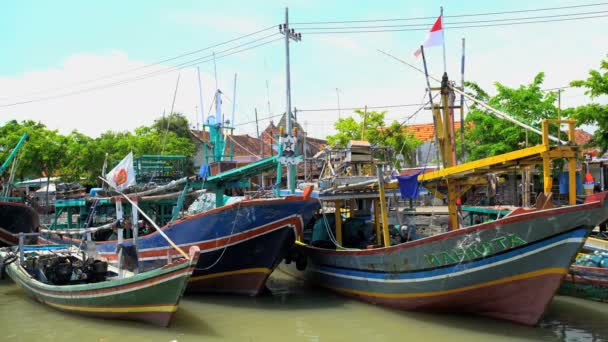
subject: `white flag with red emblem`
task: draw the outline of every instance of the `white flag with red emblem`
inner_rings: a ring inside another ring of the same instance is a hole
[[[131,186],[136,184],[136,180],[133,161],[133,155],[131,151],[116,167],[114,167],[111,171],[107,173],[106,178],[109,184],[113,187],[121,191]]]
[[[444,40],[443,30],[442,23],[442,16],[439,16],[434,24],[428,33],[424,41],[421,45],[425,48],[429,47],[442,45]],[[413,54],[415,57],[419,57],[422,51],[419,47]]]

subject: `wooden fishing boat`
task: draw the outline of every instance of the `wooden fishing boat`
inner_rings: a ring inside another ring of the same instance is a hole
[[[13,235],[21,232],[28,233],[35,232],[39,225],[39,217],[37,212],[29,206],[25,204],[11,201],[0,201],[0,245],[9,246],[15,245],[18,243],[17,238]]]
[[[368,249],[330,249],[315,247],[308,244],[297,244],[297,251],[306,258],[304,271],[297,271],[294,264],[287,265],[291,273],[343,294],[370,302],[408,310],[443,312],[473,313],[532,325],[537,322],[557,290],[573,259],[593,227],[608,215],[608,206],[604,195],[601,200],[575,206],[543,210],[534,210],[511,215],[493,222],[451,231],[434,236],[387,247]]]
[[[10,176],[5,184],[0,184],[0,246],[9,246],[17,244],[17,239],[12,235],[21,232],[29,233],[33,232],[37,229],[39,222],[39,218],[37,212],[30,207],[23,203],[22,197],[11,197],[12,182],[15,173],[11,172]],[[14,171],[19,158],[15,159],[28,137],[27,131],[22,136],[5,161],[0,166],[0,176],[3,176],[5,172],[14,160],[12,170]]]
[[[604,302],[608,302],[608,268],[605,267],[608,260],[608,254],[604,251],[597,251],[592,254],[579,254],[575,263],[571,265],[569,271],[561,285],[559,292],[562,295],[572,296],[592,300]],[[588,238],[584,248],[587,250]]]
[[[199,251],[197,247],[190,248],[189,258],[182,258],[157,269],[138,274],[117,270],[102,261],[83,258],[79,251],[60,249],[65,247],[52,247],[52,253],[47,246],[24,247],[23,257],[18,256],[15,249],[0,249],[0,256],[7,274],[31,297],[40,302],[58,310],[81,315],[107,319],[135,320],[162,326],[168,326],[173,318],[192,272],[199,258]]]
[[[604,302],[608,302],[608,269],[606,268],[581,266],[577,265],[571,265],[568,274],[565,276],[563,281],[559,290],[559,294]]]
[[[244,200],[180,219],[160,228],[164,233],[180,247],[186,249],[192,246],[200,248],[202,256],[199,260],[188,285],[188,292],[199,293],[228,293],[256,295],[263,291],[268,277],[281,261],[319,205],[317,200],[300,196],[292,196],[284,198]],[[143,270],[153,269],[165,264],[167,259],[174,253],[171,245],[157,232],[137,238],[124,239],[121,244],[127,249],[137,244],[139,267]],[[80,239],[71,237],[69,231],[47,232],[38,237],[40,243],[72,244],[77,246],[81,243]],[[119,257],[117,251],[118,240],[96,241],[96,247],[100,255],[115,264]]]
[[[448,95],[457,88],[451,87],[445,73],[441,87],[441,105],[431,105],[436,126],[436,138],[443,168],[400,179],[402,195],[421,184],[430,192],[446,201],[448,206],[448,227],[437,227],[420,236],[411,233],[410,226],[389,224],[389,211],[396,212],[401,208],[387,204],[387,190],[395,184],[388,180],[393,171],[387,161],[376,164],[376,154],[364,159],[371,165],[341,162],[353,160],[353,151],[347,149],[346,156],[326,158],[326,169],[331,170],[319,183],[319,192],[315,194],[323,204],[324,214],[303,241],[298,242],[291,256],[295,263],[286,263],[283,268],[289,273],[342,294],[374,303],[407,310],[477,314],[529,325],[536,324],[557,291],[572,262],[593,228],[608,219],[607,192],[588,196],[583,204],[576,204],[574,171],[580,150],[574,143],[574,120],[542,120],[542,144],[504,154],[457,165],[455,158],[453,123],[453,96]],[[495,221],[463,227],[458,217],[457,199],[472,186],[488,183],[488,173],[520,173],[524,166],[543,164],[543,192],[536,201],[537,208],[516,208]],[[552,181],[550,161],[558,158],[566,158],[569,172],[569,206],[553,207],[551,192]],[[569,124],[568,143],[549,135],[549,123]],[[375,167],[378,171],[374,182],[357,180],[355,176],[371,176],[362,173]],[[348,169],[348,178],[332,171]],[[390,155],[392,151],[380,151],[377,156]],[[550,145],[550,140],[560,141],[555,145]],[[328,215],[335,223],[329,222]]]

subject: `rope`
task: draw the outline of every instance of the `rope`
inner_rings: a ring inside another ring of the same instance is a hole
[[[256,157],[262,158],[261,157],[261,156],[252,152],[240,144],[231,136],[229,136],[230,140],[235,143],[235,144],[239,146],[247,152]]]
[[[360,250],[356,248],[354,248],[345,247],[339,243],[338,242],[335,238],[328,222],[325,214],[322,214],[323,220],[324,221],[326,230],[330,239],[335,246],[342,249],[347,250]],[[317,198],[317,199],[323,209],[323,204],[320,199],[321,198]]]
[[[240,210],[242,200],[238,202],[237,211],[233,222],[233,226],[230,233],[229,238],[229,239],[225,245],[225,246],[218,258],[209,266],[202,268],[195,268],[195,270],[201,271],[205,271],[210,269],[216,266],[220,261],[223,257],[226,251],[227,250],[232,239],[232,236],[234,232],[236,225],[238,214]],[[217,239],[216,242],[218,241]],[[217,248],[217,243],[216,246]]]

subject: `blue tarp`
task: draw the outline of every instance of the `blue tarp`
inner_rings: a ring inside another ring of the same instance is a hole
[[[414,174],[405,176],[396,176],[399,185],[401,197],[404,199],[412,198],[413,199],[418,198],[419,183],[417,179],[421,171]]]
[[[208,165],[201,165],[199,171],[199,177],[205,179],[210,176],[210,166]]]
[[[568,172],[563,172],[558,175],[559,189],[559,193],[562,194],[567,194],[569,189],[569,179]],[[576,191],[577,195],[582,195],[583,191],[582,180],[580,172],[576,172],[575,178],[576,180]]]

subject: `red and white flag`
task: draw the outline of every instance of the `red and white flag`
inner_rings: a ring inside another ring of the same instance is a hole
[[[131,151],[125,158],[108,173],[105,177],[107,181],[112,187],[117,189],[121,191],[131,186],[136,184],[136,177],[135,173],[133,159],[133,155]]]
[[[443,30],[442,23],[442,16],[439,16],[434,24],[428,33],[424,41],[421,45],[425,47],[425,48],[435,46],[442,45],[444,40]],[[419,47],[413,54],[415,57],[419,57],[422,51]]]

